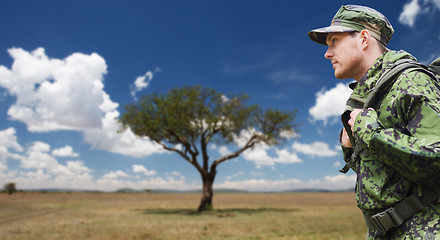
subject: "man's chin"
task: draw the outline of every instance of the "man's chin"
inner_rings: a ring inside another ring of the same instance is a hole
[[[345,79],[347,79],[342,76],[336,73],[334,75],[336,78],[341,80]]]
[[[352,78],[347,76],[346,76],[342,73],[335,71],[334,76],[338,79],[342,80]]]

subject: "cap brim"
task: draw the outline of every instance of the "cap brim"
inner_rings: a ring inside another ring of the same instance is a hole
[[[326,40],[328,33],[347,32],[352,32],[357,31],[351,28],[342,26],[328,26],[330,27],[326,27],[313,30],[308,33],[309,38],[313,41],[323,45],[327,45]]]

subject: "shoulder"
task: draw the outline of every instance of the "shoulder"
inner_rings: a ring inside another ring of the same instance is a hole
[[[428,95],[432,94],[438,97],[440,96],[440,87],[436,79],[433,79],[431,76],[424,72],[416,69],[409,69],[402,72],[397,78],[393,85],[391,90],[396,92],[400,92],[404,94],[419,95]]]

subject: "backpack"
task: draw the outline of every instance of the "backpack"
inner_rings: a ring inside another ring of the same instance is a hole
[[[413,69],[410,71],[420,71],[426,74],[439,83],[440,75],[440,56],[430,64],[431,65],[426,66],[420,63],[410,59],[401,59],[397,61],[393,64],[389,66],[378,80],[376,85],[368,96],[364,103],[363,108],[367,108],[373,106],[379,98],[383,95],[402,72],[408,69]]]
[[[404,221],[412,216],[424,208],[429,204],[439,199],[440,195],[440,188],[437,186],[425,186],[419,189],[419,193],[414,193],[384,211],[371,215],[364,214],[365,223],[369,229],[374,229],[385,232],[395,227],[402,225]],[[393,84],[401,73],[406,70],[413,71],[419,71],[424,73],[431,77],[436,83],[435,85],[440,89],[440,58],[436,58],[431,64],[427,66],[409,59],[402,59],[389,66],[381,76],[365,101],[361,99],[348,99],[347,104],[355,108],[367,108],[373,106],[388,90]],[[358,156],[362,150],[359,144],[353,145],[354,141],[348,123],[344,123],[344,128],[346,128],[353,146],[353,152],[351,158],[340,172],[345,173],[355,165]],[[343,119],[348,119],[351,111],[346,111],[342,116]]]
[[[416,61],[409,59],[401,59],[390,65],[387,68],[378,80],[376,84],[370,93],[365,101],[358,99],[354,100],[350,98],[347,102],[347,106],[348,104],[354,108],[361,108],[365,109],[374,105],[387,91],[396,80],[401,73],[406,70],[411,69],[411,71],[419,71],[425,73],[433,79],[440,84],[440,57],[427,66]],[[339,171],[343,173],[347,173],[352,166],[353,168],[357,156],[362,150],[359,144],[354,144],[354,141],[351,130],[347,123],[346,119],[349,119],[350,112],[346,111],[342,116],[344,127],[346,129],[351,142],[354,148],[354,153],[353,153],[350,161]]]

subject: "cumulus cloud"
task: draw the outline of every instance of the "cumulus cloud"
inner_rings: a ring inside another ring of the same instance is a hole
[[[50,145],[46,144],[47,143],[36,141],[38,142],[35,142],[28,148],[26,156],[25,156],[21,158],[21,163],[20,167],[22,168],[29,169],[42,169],[49,170],[58,165],[58,163],[56,159],[49,154],[48,153],[50,150]]]
[[[3,130],[0,131],[0,163],[5,163],[8,158],[16,156],[17,155],[10,151],[12,150],[17,152],[21,152],[23,151],[23,147],[17,142],[16,130],[14,128],[10,127],[10,128]]]
[[[148,170],[148,169],[141,165],[133,165],[132,168],[133,172],[136,173],[141,173],[147,176],[152,176],[156,174],[156,171],[152,170]]]
[[[161,151],[160,147],[146,139],[137,138],[129,129],[121,134],[116,133],[119,128],[116,118],[120,115],[117,109],[119,104],[111,100],[109,95],[104,90],[104,76],[107,72],[107,66],[105,61],[102,57],[95,53],[90,54],[74,53],[64,59],[49,58],[42,47],[30,52],[26,51],[20,48],[12,48],[7,51],[14,60],[11,69],[0,65],[0,86],[6,88],[9,94],[16,97],[16,101],[8,110],[9,119],[23,122],[31,132],[43,132],[63,130],[73,130],[83,132],[85,141],[92,145],[92,148],[138,157],[146,156],[153,153]],[[139,88],[143,88],[148,85],[140,79],[135,85]]]
[[[24,122],[30,131],[39,132],[58,130],[73,130],[101,126],[100,120],[101,112],[99,105],[103,100],[102,94],[103,90],[102,76],[106,73],[106,63],[98,54],[87,55],[75,53],[63,60],[49,59],[45,54],[44,49],[39,48],[30,53],[18,48],[13,48],[8,50],[14,61],[11,69],[0,67],[0,85],[6,88],[12,96],[16,96],[17,100],[8,110],[8,114],[12,119]]]
[[[298,142],[294,142],[292,146],[293,149],[298,152],[312,156],[323,157],[330,157],[338,155],[338,152],[334,150],[330,149],[329,145],[326,143],[317,141],[310,144],[303,144]]]
[[[401,13],[400,14],[399,18],[399,22],[410,27],[414,27],[416,21],[419,16],[424,14],[428,14],[429,12],[436,11],[440,10],[440,1],[438,0],[424,0],[420,2],[418,1],[420,0],[411,0],[411,1],[405,4]]]
[[[403,10],[400,15],[399,18],[399,20],[402,24],[407,25],[411,27],[413,27],[417,16],[420,13],[421,9],[420,4],[419,6],[418,0],[412,0],[412,1],[404,5]]]
[[[326,176],[322,179],[314,179],[307,181],[292,178],[288,179],[277,180],[263,179],[253,179],[238,181],[233,181],[227,180],[223,182],[215,183],[213,187],[218,188],[241,189],[251,191],[282,191],[286,190],[309,189],[315,189],[338,190],[344,190],[349,189],[354,187],[356,178],[356,175],[346,175]]]
[[[13,181],[18,183],[21,189],[50,188],[98,189],[98,190],[111,191],[121,188],[129,187],[135,189],[173,189],[188,190],[201,188],[201,182],[187,182],[185,176],[178,172],[174,171],[165,173],[165,177],[151,177],[157,173],[148,169],[141,165],[132,165],[132,172],[145,174],[148,178],[142,179],[131,177],[127,172],[120,170],[113,170],[97,178],[90,174],[94,171],[89,168],[80,160],[73,161],[59,162],[54,155],[55,150],[52,150],[50,145],[41,141],[36,141],[24,148],[18,142],[15,136],[15,130],[12,128],[0,131],[0,142],[4,142],[5,138],[9,137],[14,140],[6,149],[6,156],[12,156],[20,162],[19,170],[8,169],[5,162],[0,161],[0,181]],[[327,176],[322,179],[317,179],[306,181],[295,179],[272,180],[268,179],[253,179],[234,181],[233,179],[244,176],[244,171],[239,171],[227,177],[225,182],[216,181],[215,188],[234,188],[243,189],[251,191],[280,191],[288,189],[317,188],[334,190],[351,188],[354,184],[354,176],[341,175],[337,176]],[[290,162],[290,160],[283,160],[283,150],[278,150],[273,158],[278,160],[271,162]],[[264,173],[258,173],[252,172],[253,177],[265,177]],[[68,149],[67,147],[57,149]],[[286,151],[287,155],[292,154]],[[262,153],[263,156],[268,153]]]
[[[129,177],[129,175],[123,171],[119,170],[115,171],[112,171],[106,174],[101,178],[106,179],[111,179],[124,178]]]
[[[91,179],[90,172],[91,174],[92,170],[85,166],[83,162],[78,160],[76,161],[68,161],[64,164],[59,163],[57,159],[49,154],[50,152],[50,145],[44,142],[36,141],[30,146],[28,148],[25,154],[19,159],[21,163],[20,167],[24,169],[35,169],[43,171],[48,174],[52,176],[56,179],[70,179],[81,178],[81,176]]]
[[[61,148],[55,149],[52,151],[52,155],[54,156],[63,157],[78,157],[79,155],[79,154],[74,152],[72,147],[67,145]]]
[[[345,108],[345,103],[352,91],[347,85],[342,83],[338,83],[335,87],[329,90],[322,90],[316,94],[316,102],[314,106],[308,110],[312,118],[312,121],[322,120],[326,125],[328,121],[340,116]]]
[[[336,156],[340,153],[335,149],[331,149],[327,143],[319,141],[314,142],[310,144],[306,144],[296,141],[289,147],[281,148],[273,147],[263,143],[256,144],[252,149],[249,149],[242,153],[243,158],[256,164],[258,169],[264,166],[273,166],[276,164],[290,164],[301,163],[304,161],[297,155],[300,153],[313,157],[331,157]],[[242,147],[246,144],[246,140],[255,132],[254,128],[244,131],[234,139],[237,146]],[[297,137],[295,134],[287,137],[289,139]],[[218,147],[213,148],[217,149]]]
[[[272,148],[265,144],[257,144],[253,149],[249,149],[242,154],[243,158],[256,164],[258,168],[262,166],[273,166],[277,163],[286,164],[300,163],[304,161],[299,158],[295,152],[288,149],[282,149],[276,148],[272,151],[270,151]]]
[[[14,142],[14,147],[7,149],[6,155],[20,162],[19,166],[19,170],[8,169],[8,173],[1,173],[1,170],[6,170],[7,166],[6,162],[0,162],[0,181],[13,181],[19,183],[21,188],[69,188],[67,187],[75,188],[82,187],[86,189],[93,184],[92,170],[85,166],[83,162],[79,160],[73,161],[68,161],[63,164],[58,161],[51,153],[49,144],[39,141],[35,141],[24,150],[17,142]],[[4,131],[0,131],[0,142],[2,133],[12,133],[12,137],[15,135],[11,128]],[[12,152],[18,150],[18,152]]]
[[[5,182],[12,181],[18,183],[20,189],[59,188],[85,189],[96,190],[113,191],[120,188],[129,187],[138,189],[142,188],[159,189],[195,189],[200,188],[201,183],[194,183],[190,184],[185,182],[185,177],[177,172],[168,173],[166,178],[155,177],[140,181],[132,178],[125,172],[121,170],[117,170],[111,171],[98,178],[92,176],[93,171],[80,160],[62,162],[58,161],[56,154],[61,157],[74,155],[74,151],[68,146],[52,150],[50,145],[41,141],[35,141],[25,147],[20,145],[14,128],[9,128],[4,130],[0,130],[0,182]],[[150,176],[156,174],[155,171],[148,170],[141,165],[133,165],[133,171]],[[7,159],[13,159],[19,162],[19,166],[15,169],[8,169]]]
[[[121,114],[116,110],[112,110],[111,112],[107,112],[102,119],[103,124],[101,128],[89,129],[85,129],[83,132],[85,141],[91,145],[93,149],[99,149],[134,157],[143,157],[155,153],[163,153],[164,151],[161,146],[148,140],[147,138],[141,138],[137,136],[129,129],[121,133],[117,133],[120,127],[116,120]]]
[[[221,156],[225,156],[233,153],[225,146],[218,146],[214,144],[212,144],[211,147],[211,149],[216,150],[220,153]]]

